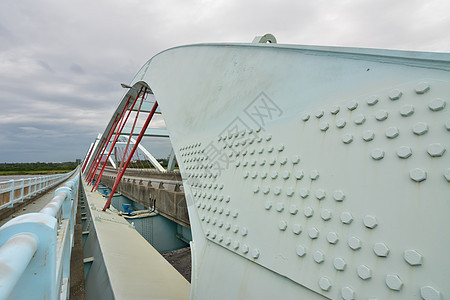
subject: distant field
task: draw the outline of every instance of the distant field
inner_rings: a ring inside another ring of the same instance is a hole
[[[35,163],[0,163],[0,176],[19,175],[49,175],[53,174],[66,173],[71,171],[76,168],[78,164],[74,162],[49,163],[41,162],[37,162]]]
[[[34,170],[24,171],[0,171],[0,176],[13,175],[48,175],[66,173],[72,171],[72,169],[67,169],[69,170],[38,170],[32,171]]]

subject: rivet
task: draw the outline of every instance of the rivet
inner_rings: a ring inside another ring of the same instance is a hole
[[[412,266],[415,266],[422,265],[423,260],[423,256],[415,250],[406,250],[404,253],[404,258],[406,262]]]
[[[270,210],[272,206],[272,205],[271,201],[266,201],[265,205],[265,209],[268,210]]]
[[[331,288],[331,283],[329,279],[325,277],[321,277],[319,280],[319,286],[322,290],[327,291]]]
[[[338,257],[334,259],[333,264],[336,270],[341,271],[345,270],[346,266],[346,263],[344,259]]]
[[[334,115],[338,113],[340,111],[340,107],[337,105],[335,105],[331,108],[330,113]]]
[[[352,250],[359,250],[361,247],[361,242],[358,238],[353,236],[354,237],[350,237],[347,242],[349,246]]]
[[[319,178],[319,172],[316,170],[312,170],[310,173],[310,178],[313,180],[315,180]]]
[[[450,182],[450,168],[447,168],[444,172],[444,176],[447,181]]]
[[[442,300],[440,292],[430,286],[425,286],[420,289],[420,292],[422,299],[427,300]]]
[[[326,209],[323,209],[321,212],[321,218],[326,221],[330,220],[331,219],[331,215],[332,215],[330,210]]]
[[[258,126],[255,130],[256,133],[258,133],[262,130],[261,126]]]
[[[384,152],[383,150],[379,148],[376,148],[371,151],[371,157],[375,160],[382,160],[380,159],[384,158]]]
[[[206,220],[206,223],[210,223],[211,219],[209,216],[208,216]]]
[[[224,197],[225,196],[221,195],[219,197],[219,201],[223,201]]]
[[[296,252],[298,256],[303,257],[306,253],[306,248],[304,246],[301,245],[297,246],[296,251]]]
[[[221,228],[223,227],[223,221],[221,220],[219,220],[218,227]]]
[[[276,158],[274,157],[272,157],[269,162],[269,163],[272,167],[276,162]]]
[[[293,156],[291,162],[292,160],[292,164],[294,164],[294,165],[299,163],[300,159],[299,156],[295,155],[297,156]]]
[[[211,232],[209,229],[206,231],[206,236],[210,236]]]
[[[324,111],[322,110],[318,110],[315,114],[316,118],[320,118],[324,115]]]
[[[295,173],[295,177],[297,180],[301,180],[304,176],[304,172],[301,170],[300,170]]]
[[[309,120],[310,116],[309,114],[305,113],[301,116],[301,119],[305,122]]]
[[[286,191],[286,195],[289,197],[293,196],[294,192],[294,189],[292,188],[287,188]]]
[[[251,177],[253,178],[251,179],[256,179],[258,174],[255,170],[254,172],[253,172]]]
[[[349,287],[343,287],[341,290],[341,295],[344,300],[354,300],[355,298],[355,294],[353,290]]]
[[[242,248],[242,252],[243,254],[247,254],[249,250],[249,248],[245,243]]]
[[[270,141],[272,139],[272,135],[270,134],[269,133],[266,137],[266,141]],[[260,150],[259,154],[260,152],[261,154],[263,150],[263,147],[262,149],[261,147],[262,151]]]
[[[227,203],[229,203],[231,199],[230,195],[229,197],[228,195],[225,201]]]
[[[255,140],[259,143],[261,143],[262,139],[262,137],[259,137]]]
[[[244,166],[242,167],[246,167],[248,164],[247,160],[246,162],[245,160],[242,165]]]
[[[428,151],[427,149],[428,154],[432,157],[440,157],[444,154],[445,150],[446,150],[442,144],[438,143],[433,143],[428,146]]]
[[[260,251],[259,250],[255,248],[255,249],[252,250],[252,257],[255,259],[259,258],[260,254]]]
[[[248,233],[248,229],[246,227],[242,227],[241,230],[241,235],[243,236],[247,236]]]
[[[327,241],[331,244],[336,244],[339,240],[338,236],[336,232],[329,232],[327,235]]]
[[[222,242],[223,240],[223,236],[221,235],[219,235],[217,240],[219,241],[217,242]]]
[[[237,218],[238,214],[238,211],[236,210],[234,210],[232,217],[235,218]]]
[[[266,160],[264,159],[262,159],[259,164],[260,166],[264,166],[266,162]]]
[[[319,235],[319,231],[314,227],[313,227],[309,229],[308,232],[308,236],[312,239],[317,239]]]
[[[380,257],[384,257],[388,256],[388,255],[390,251],[388,247],[383,243],[376,243],[373,248],[374,253],[378,256]]]
[[[276,206],[276,210],[279,212],[282,212],[284,209],[284,204],[282,202],[278,202]]]
[[[233,232],[236,233],[239,231],[239,226],[237,225],[236,224],[233,228]]]
[[[366,215],[363,220],[364,225],[368,228],[372,229],[376,227],[377,225],[377,220],[374,216],[368,215]]]
[[[357,267],[357,272],[359,277],[364,280],[370,279],[372,276],[372,274],[371,269],[364,265],[361,265]]]
[[[201,202],[198,202],[197,204],[197,208],[200,208],[201,204]]]
[[[343,191],[339,190],[335,190],[337,191],[334,191],[333,196],[334,199],[339,202],[343,201],[345,199],[345,195]]]
[[[413,133],[420,136],[428,132],[428,125],[426,123],[422,122],[419,122],[415,124],[412,129]]]
[[[287,158],[285,157],[280,157],[279,161],[280,165],[285,165],[287,162]]]
[[[347,108],[351,111],[355,110],[358,106],[358,103],[355,101],[350,101],[348,105],[347,104]]]
[[[325,258],[324,254],[320,251],[318,249],[315,253],[314,251],[313,257],[314,261],[319,264],[323,262],[324,262]]]
[[[360,114],[356,116],[354,120],[354,123],[357,125],[362,125],[366,120],[365,116],[362,114]]]
[[[263,191],[264,194],[268,194],[270,192],[270,188],[268,186],[264,186],[262,191]]]
[[[231,243],[231,240],[228,236],[225,242],[225,243],[228,247]]]
[[[353,141],[353,137],[352,134],[345,134],[342,139],[343,143],[348,144],[352,142]]]
[[[281,231],[285,231],[287,227],[287,225],[286,221],[282,220],[280,221],[278,226]]]
[[[289,208],[289,212],[293,215],[297,214],[298,210],[297,206],[293,204],[293,206],[292,204]]]
[[[446,103],[443,99],[438,98],[431,101],[428,106],[431,111],[438,111],[442,110],[445,107]]]
[[[321,131],[327,131],[329,128],[329,123],[324,121],[321,122],[319,127]]]
[[[391,290],[395,290],[398,291],[402,289],[403,283],[399,277],[398,275],[391,274],[387,274],[385,280],[386,284]]]
[[[210,204],[207,206],[207,210],[210,211],[211,209],[211,205]]]
[[[211,235],[211,238],[214,239],[216,238],[216,233],[213,232]]]
[[[271,177],[272,179],[276,179],[278,176],[278,172],[276,171],[272,171],[271,173]]]
[[[374,132],[370,130],[368,130],[364,132],[362,137],[364,141],[368,142],[373,140],[375,136]]]
[[[282,176],[284,180],[285,178],[285,180],[289,179],[290,176],[290,172],[288,171],[284,171]]]
[[[447,131],[450,131],[450,119],[446,121],[445,126]]]
[[[299,191],[299,195],[303,198],[307,198],[309,196],[309,192],[308,189],[304,188],[301,188]]]
[[[376,120],[381,121],[383,121],[387,119],[388,118],[388,114],[387,111],[383,110],[378,110],[375,114],[375,116]]]
[[[397,153],[398,157],[405,159],[411,156],[412,155],[412,151],[410,147],[406,146],[402,146],[398,148]]]
[[[267,172],[263,171],[262,173],[261,171],[261,177],[260,175],[261,179],[266,179],[267,177]]]
[[[341,129],[345,127],[346,123],[345,119],[341,118],[337,120],[336,123],[336,127]]]
[[[251,166],[255,166],[256,165],[256,161],[254,158],[251,162]]]
[[[379,98],[377,97],[379,96],[372,95],[374,96],[370,96],[366,101],[368,105],[372,106],[378,103]]]
[[[255,149],[251,149],[249,152],[250,155],[254,155],[255,153]]]
[[[297,235],[301,233],[302,231],[302,226],[299,224],[294,224],[292,227],[292,232]]]
[[[414,107],[411,105],[407,104],[407,105],[402,106],[400,110],[400,112],[401,116],[406,117],[411,116],[414,112]]]
[[[393,127],[388,127],[385,132],[386,136],[387,137],[391,139],[395,138],[399,135],[399,131],[398,128],[391,126]]]
[[[410,178],[414,181],[418,182],[422,182],[422,181],[426,180],[427,176],[427,174],[425,170],[418,168],[416,168],[410,171]]]
[[[247,152],[247,150],[243,150],[242,153],[243,156],[246,156]]]
[[[239,241],[235,240],[237,241],[234,241],[233,246],[234,250],[237,250],[238,249],[240,245]]]
[[[318,189],[315,194],[316,198],[319,200],[323,200],[325,198],[326,194],[326,192],[322,189]]]
[[[278,151],[281,152],[283,151],[285,147],[284,146],[283,144],[282,144],[278,146]]]
[[[201,217],[201,221],[204,221],[205,220],[205,216],[203,214]]]
[[[397,100],[402,96],[402,92],[400,90],[396,89],[392,90],[389,94],[389,98],[394,101],[395,100]]]
[[[274,195],[276,195],[276,196],[280,195],[281,191],[281,187],[278,187],[278,186],[274,188]]]
[[[353,218],[350,212],[342,212],[340,216],[340,219],[342,223],[346,224],[350,224],[353,220]]]
[[[219,214],[222,214],[223,213],[223,209],[221,206],[218,211]]]
[[[267,151],[268,153],[272,153],[274,149],[274,147],[273,146],[269,146],[268,150]]]
[[[225,210],[225,215],[228,216],[230,215],[231,211],[228,209]]]
[[[308,218],[312,217],[314,213],[314,211],[312,207],[309,206],[305,208],[304,211],[304,215]]]
[[[430,88],[430,86],[428,82],[421,82],[416,86],[415,90],[417,94],[423,94],[427,92]]]

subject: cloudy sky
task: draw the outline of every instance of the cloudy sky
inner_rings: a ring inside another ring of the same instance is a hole
[[[291,1],[201,0],[197,1],[181,0],[88,0],[67,1],[37,0],[0,0],[0,162],[71,161],[83,157],[91,142],[99,132],[103,131],[123,92],[120,83],[130,82],[134,75],[147,60],[162,50],[178,45],[205,42],[251,42],[255,35],[273,33],[280,43],[314,45],[348,46],[445,52],[450,52],[450,0],[303,0]],[[156,141],[152,150],[157,157],[167,156],[168,146],[162,141]]]

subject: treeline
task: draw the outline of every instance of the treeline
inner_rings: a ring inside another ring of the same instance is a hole
[[[35,163],[0,163],[0,171],[16,172],[39,171],[69,171],[74,169],[78,166],[76,162],[67,162],[53,163],[37,162]]]

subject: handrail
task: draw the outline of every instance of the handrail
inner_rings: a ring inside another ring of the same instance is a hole
[[[5,272],[0,278],[0,299],[49,299],[53,300],[60,299],[68,299],[69,293],[70,262],[71,250],[73,246],[73,237],[76,213],[77,213],[78,189],[80,178],[79,172],[75,178],[66,183],[65,186],[57,189],[53,198],[39,213],[30,213],[16,217],[0,227],[0,266]]]
[[[7,207],[13,207],[14,203],[21,203],[25,199],[30,198],[33,196],[62,182],[71,176],[78,169],[75,169],[70,172],[62,174],[49,175],[36,177],[32,178],[13,180],[5,181],[0,183],[0,209]]]

